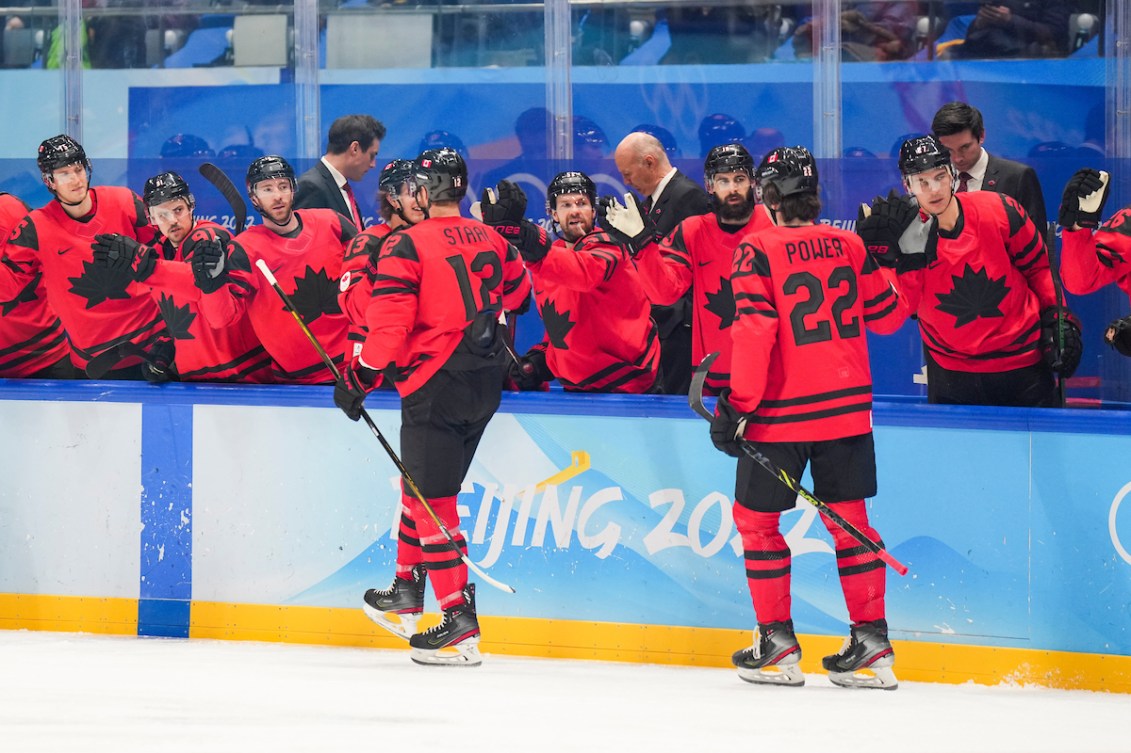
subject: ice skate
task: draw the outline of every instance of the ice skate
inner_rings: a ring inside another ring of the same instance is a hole
[[[897,688],[898,682],[892,670],[894,662],[894,650],[888,638],[887,624],[885,620],[877,620],[852,627],[850,636],[839,653],[823,658],[822,663],[829,674],[829,680],[838,686],[856,688],[874,688],[893,690]]]
[[[426,581],[426,568],[422,565],[415,565],[411,571],[411,579],[395,578],[393,583],[388,589],[368,589],[363,598],[363,609],[366,615],[378,625],[401,638],[408,640],[416,631],[416,627],[423,610]]]
[[[732,657],[732,662],[736,667],[740,678],[750,683],[792,686],[802,686],[805,681],[798,665],[802,654],[794,633],[792,620],[758,626],[755,631],[753,646],[736,652]]]
[[[474,600],[474,584],[468,584],[463,591],[464,602],[444,610],[441,624],[423,632],[412,635],[410,640],[412,662],[424,665],[474,666],[481,664],[482,658],[478,650],[480,635]]]

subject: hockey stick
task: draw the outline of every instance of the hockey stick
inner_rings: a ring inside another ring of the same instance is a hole
[[[474,563],[461,549],[450,532],[420,491],[410,473],[363,406],[361,407],[361,417],[375,436],[398,470],[414,496],[420,503],[463,562],[486,582],[503,591],[510,593],[516,593],[514,588],[491,577]],[[338,368],[299,314],[297,309],[286,292],[282,289],[274,275],[261,258],[256,265],[280,298],[332,374],[336,383],[341,386],[348,387]]]
[[[152,366],[154,362],[148,351],[131,342],[124,342],[101,353],[89,360],[84,370],[89,378],[93,380],[99,380],[112,370],[120,363],[130,357],[135,357]]]
[[[1058,365],[1062,362],[1064,347],[1064,335],[1063,326],[1065,306],[1063,289],[1054,253],[1056,232],[1054,226],[1049,226],[1046,230],[1046,237],[1047,253],[1050,265],[1050,270],[1055,292],[1057,308],[1057,329],[1055,341],[1056,353],[1056,361]],[[1059,402],[1059,407],[1066,407],[1066,379],[1057,373],[1056,378]]]
[[[248,213],[247,206],[241,194],[234,184],[224,171],[214,164],[206,162],[199,166],[199,172],[204,177],[219,191],[228,202],[235,216],[236,223],[233,235],[237,235],[244,230]]]
[[[873,541],[826,503],[817,498],[805,489],[787,473],[762,454],[747,440],[739,440],[742,451],[792,491],[817,508],[820,513],[901,575],[906,575],[909,569],[897,560],[880,544]],[[719,354],[715,352],[705,357],[695,371],[689,391],[689,404],[693,411],[710,422],[714,417],[704,404],[702,393],[708,370]]]

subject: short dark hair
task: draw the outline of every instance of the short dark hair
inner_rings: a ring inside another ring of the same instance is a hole
[[[943,105],[936,113],[932,121],[932,132],[936,137],[953,135],[966,130],[970,131],[972,136],[980,140],[984,134],[984,123],[982,115],[979,110],[963,102],[955,101]]]
[[[327,154],[341,154],[348,150],[353,141],[357,141],[362,149],[368,149],[374,140],[384,139],[387,130],[382,123],[371,116],[364,114],[354,114],[340,117],[333,122],[329,130],[327,141]]]
[[[806,222],[814,222],[819,218],[822,207],[821,201],[818,195],[814,193],[798,193],[782,198],[777,186],[772,183],[763,185],[762,191],[763,201],[767,206],[779,205],[777,211],[781,212],[783,222],[799,221]]]

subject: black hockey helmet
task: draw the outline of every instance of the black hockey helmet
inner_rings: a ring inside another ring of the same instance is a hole
[[[426,188],[431,202],[461,201],[467,192],[467,169],[466,164],[458,152],[449,146],[436,149],[426,149],[414,160],[412,178],[416,189]]]
[[[285,159],[277,155],[267,155],[254,160],[249,166],[246,178],[247,188],[250,194],[256,184],[265,180],[283,178],[289,180],[294,188],[296,182],[294,169]]]
[[[704,165],[704,177],[706,186],[709,190],[716,174],[723,172],[745,172],[752,180],[754,175],[754,166],[753,157],[742,144],[731,143],[713,147],[707,155]]]
[[[395,195],[399,194],[401,187],[412,178],[414,171],[412,162],[404,159],[394,159],[384,166],[379,176],[379,190],[390,195]]]
[[[588,196],[591,204],[596,205],[596,187],[593,181],[585,174],[579,171],[566,171],[558,174],[552,179],[547,189],[547,206],[550,211],[555,210],[557,197],[569,194],[583,194]]]
[[[930,170],[944,167],[953,170],[949,150],[942,146],[933,135],[926,135],[905,140],[900,148],[899,157],[899,168],[902,176],[906,177]]]
[[[55,170],[75,164],[82,164],[89,176],[92,171],[91,164],[82,145],[66,134],[61,134],[42,141],[38,149],[37,164],[42,174],[46,177],[51,175]]]
[[[793,147],[780,147],[769,152],[763,160],[755,175],[755,180],[760,190],[769,185],[774,185],[781,198],[797,194],[809,193],[814,194],[818,193],[818,173],[815,160],[807,148],[800,146]]]
[[[143,192],[143,200],[147,206],[152,207],[177,199],[184,199],[190,208],[194,206],[194,200],[188,185],[177,172],[168,171],[159,174],[148,179],[145,184]]]

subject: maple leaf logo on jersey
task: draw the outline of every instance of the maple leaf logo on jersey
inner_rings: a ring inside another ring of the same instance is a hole
[[[338,282],[330,278],[325,269],[315,272],[312,267],[307,266],[305,274],[294,279],[295,288],[291,298],[303,320],[309,325],[324,314],[342,314],[338,302]]]
[[[158,307],[170,334],[176,340],[196,339],[189,330],[191,326],[197,315],[190,311],[188,304],[178,307],[173,299],[165,294],[162,294],[158,302]]]
[[[0,305],[0,316],[7,316],[22,303],[37,301],[36,289],[42,277],[42,273],[38,273],[19,293],[14,299],[4,302]]]
[[[720,287],[716,293],[706,292],[706,309],[717,316],[720,320],[720,329],[727,329],[733,324],[736,311],[736,307],[731,280],[727,278],[720,278]]]
[[[95,264],[91,261],[83,261],[83,274],[78,277],[67,278],[72,284],[70,291],[75,295],[87,299],[85,309],[90,309],[108,299],[127,300],[132,296],[126,290],[132,279],[132,273],[128,270],[113,270],[107,267]]]
[[[570,320],[568,310],[559,314],[553,301],[548,301],[541,311],[546,332],[551,344],[558,349],[569,349],[564,339],[575,324]]]
[[[953,288],[951,292],[938,295],[938,310],[956,317],[955,328],[971,323],[979,318],[1003,317],[999,305],[1009,292],[1004,283],[1005,276],[995,279],[990,278],[984,268],[976,272],[967,264],[961,277],[952,275]]]

